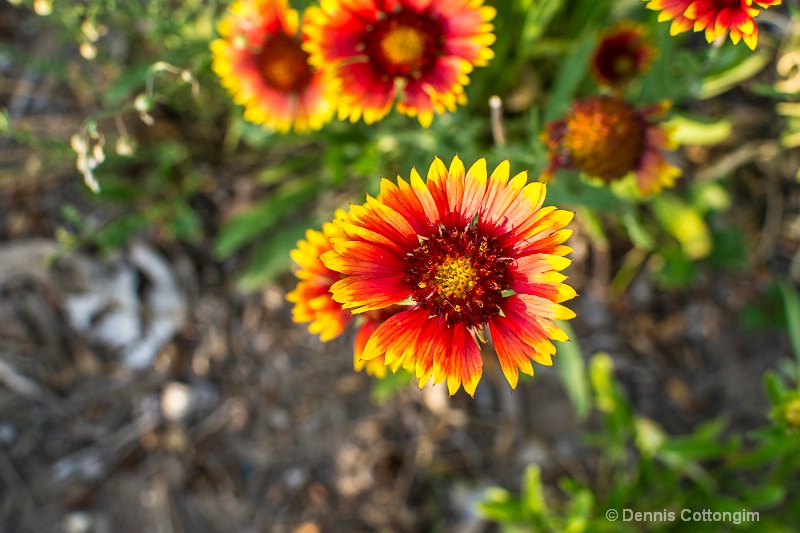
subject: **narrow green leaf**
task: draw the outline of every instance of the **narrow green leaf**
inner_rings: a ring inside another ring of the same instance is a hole
[[[771,369],[766,371],[763,377],[763,385],[767,395],[773,404],[778,404],[782,402],[784,397],[788,390],[783,378]]]
[[[715,75],[706,77],[703,82],[698,95],[699,99],[706,99],[723,93],[733,88],[743,81],[747,80],[755,75],[766,67],[770,60],[770,55],[763,52],[754,52],[745,59],[733,67]]]
[[[554,84],[545,112],[545,120],[549,121],[557,119],[569,109],[574,93],[587,74],[589,58],[594,48],[596,42],[594,34],[588,34],[580,41],[576,45],[573,51],[565,59]]]
[[[656,248],[656,243],[653,237],[647,229],[643,225],[637,213],[630,210],[623,215],[622,220],[629,237],[636,248],[646,251],[651,251]]]
[[[414,375],[409,372],[400,368],[396,373],[388,372],[384,378],[375,380],[371,392],[372,401],[380,406],[393,397],[396,393],[405,388],[414,380]]]
[[[559,321],[558,326],[566,332],[571,341],[564,342],[556,342],[557,348],[557,354],[555,366],[556,373],[564,388],[566,393],[574,407],[577,418],[583,421],[587,418],[591,408],[591,394],[582,351],[575,334],[568,322]]]
[[[596,405],[598,409],[604,412],[613,412],[617,406],[617,397],[614,385],[613,368],[613,361],[608,353],[600,352],[591,357],[589,374],[593,392],[596,398]]]
[[[561,7],[564,2],[561,0],[541,0],[530,3],[527,10],[520,40],[520,50],[530,50],[543,34],[552,19]]]
[[[547,201],[549,205],[568,206],[584,206],[588,208],[610,212],[620,208],[622,201],[608,187],[588,182],[580,177],[577,172],[567,171],[559,171],[559,178],[547,185]]]
[[[702,425],[690,435],[672,438],[663,443],[659,448],[658,452],[665,455],[669,454],[677,456],[684,460],[697,460],[718,458],[728,452],[736,445],[734,441],[720,442],[720,437],[726,425],[725,420],[717,419]]]
[[[664,126],[672,130],[672,138],[677,142],[684,145],[713,145],[718,144],[727,139],[731,134],[733,125],[731,120],[723,119],[713,122],[704,122],[680,115],[675,115],[669,120],[665,122]]]
[[[518,523],[524,521],[524,516],[520,501],[514,497],[511,493],[506,490],[499,487],[492,487],[486,490],[483,500],[476,505],[476,510],[477,514],[489,520],[504,523]]]
[[[137,65],[133,65],[121,70],[121,74],[110,87],[101,93],[106,107],[112,107],[120,105],[125,99],[131,99],[133,95],[143,91],[145,87],[148,74],[151,67],[151,63],[141,63]]]
[[[296,182],[283,187],[248,210],[235,216],[224,224],[216,241],[214,250],[217,257],[225,257],[277,225],[287,215],[313,199],[318,193],[318,184],[310,179],[302,182]]]
[[[796,288],[786,281],[780,281],[778,284],[784,303],[786,318],[791,344],[798,364],[800,364],[800,296]]]
[[[693,209],[676,196],[667,194],[663,194],[653,199],[652,205],[656,218],[661,226],[678,240],[685,255],[689,258],[694,260],[706,257],[712,250],[712,241],[710,231],[702,217]]]
[[[787,491],[785,487],[778,485],[766,485],[759,487],[755,487],[744,493],[745,500],[749,508],[772,508],[782,503],[785,499],[787,495]]]
[[[302,239],[307,228],[314,225],[314,220],[304,219],[297,223],[282,227],[274,233],[256,249],[250,261],[238,281],[238,285],[244,292],[258,289],[281,273],[287,270],[291,264],[291,259],[289,255],[290,250],[294,248],[298,240]]]
[[[523,474],[521,493],[521,497],[522,511],[527,520],[531,520],[544,519],[548,513],[547,507],[544,496],[544,491],[541,478],[541,471],[538,465],[530,464],[525,470]]]

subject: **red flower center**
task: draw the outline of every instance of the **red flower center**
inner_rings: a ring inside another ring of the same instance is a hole
[[[498,314],[503,291],[509,287],[508,265],[512,259],[502,257],[501,251],[492,239],[481,235],[476,229],[469,227],[462,230],[441,227],[438,231],[422,242],[406,259],[408,263],[404,280],[412,290],[412,297],[421,308],[429,310],[431,316],[442,316],[448,324],[463,323],[468,327],[479,328],[484,326],[492,316]]]
[[[308,62],[309,55],[301,48],[298,41],[282,33],[278,33],[269,37],[264,44],[259,59],[259,66],[261,74],[265,83],[274,89],[286,93],[293,93],[302,91],[309,85],[313,76],[313,72]]]
[[[430,70],[441,53],[442,47],[442,30],[438,21],[407,11],[400,11],[389,15],[376,23],[369,33],[366,40],[366,52],[372,62],[388,76],[402,76],[418,78]]]

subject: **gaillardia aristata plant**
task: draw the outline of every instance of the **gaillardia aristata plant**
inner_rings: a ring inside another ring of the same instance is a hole
[[[303,48],[311,54],[311,61],[317,68],[329,70],[340,81],[341,95],[338,105],[338,117],[356,122],[361,117],[368,124],[378,121],[388,113],[396,98],[398,112],[417,117],[423,126],[430,126],[435,112],[455,111],[457,104],[465,104],[464,86],[469,83],[468,75],[475,66],[484,66],[494,55],[489,47],[495,39],[491,22],[496,13],[495,8],[483,5],[483,0],[324,0],[319,7],[310,7],[306,12],[304,31],[309,37]]]
[[[635,174],[636,186],[643,195],[657,194],[665,187],[671,187],[681,173],[680,169],[669,163],[665,156],[665,151],[677,148],[669,129],[657,123],[669,107],[666,103],[639,110],[620,98],[609,96],[597,96],[573,103],[563,119],[549,123],[543,135],[543,140],[549,150],[550,166],[545,172],[545,178],[549,177],[559,168],[578,169],[588,176],[600,179],[607,183],[619,180],[631,173]]]
[[[755,49],[758,39],[758,28],[754,20],[760,13],[762,9],[781,4],[781,0],[643,0],[648,2],[647,8],[660,12],[658,19],[662,21],[672,20],[670,34],[675,35],[692,29],[696,32],[704,31],[708,43],[728,32],[733,43],[743,40],[749,48]]]
[[[468,171],[457,156],[448,169],[438,157],[431,166],[425,182],[414,169],[408,182],[399,177],[396,184],[384,178],[378,198],[368,197],[365,204],[352,206],[348,217],[337,218],[333,223],[340,234],[329,238],[333,249],[321,255],[325,267],[344,276],[330,287],[334,301],[356,314],[388,309],[404,303],[405,309],[389,317],[373,331],[360,357],[367,361],[382,357],[388,367],[414,369],[422,387],[431,377],[436,384],[446,381],[451,395],[462,386],[472,396],[482,375],[481,345],[488,327],[503,372],[512,387],[517,385],[519,371],[533,375],[531,360],[550,366],[556,350],[550,339],[565,341],[568,336],[553,321],[572,318],[574,313],[559,303],[576,296],[574,290],[562,282],[567,278],[559,272],[571,263],[565,256],[572,250],[563,244],[572,231],[564,229],[574,213],[543,206],[546,189],[545,183],[528,183],[526,171],[509,180],[509,161],[504,161],[487,177],[486,161],[480,158]]]
[[[320,129],[334,114],[336,89],[322,72],[315,71],[309,63],[307,53],[301,47],[301,38],[298,34],[299,22],[298,12],[288,7],[286,0],[240,0],[231,5],[230,14],[219,23],[218,30],[221,37],[210,44],[213,56],[212,69],[221,78],[221,83],[232,95],[235,103],[244,106],[244,118],[251,122],[261,124],[281,132],[287,132],[292,129],[299,133]]]
[[[290,252],[290,256],[299,268],[296,272],[298,282],[294,290],[287,294],[287,301],[294,303],[292,313],[294,321],[300,323],[309,322],[309,332],[319,335],[321,341],[326,342],[338,337],[353,319],[352,313],[333,300],[330,290],[333,284],[342,279],[342,275],[326,267],[320,259],[320,255],[333,249],[329,238],[344,235],[331,223],[325,223],[320,231],[308,229],[304,240],[298,241],[297,248]],[[385,377],[387,369],[382,358],[366,361],[361,358],[366,343],[379,324],[398,310],[398,308],[390,308],[383,310],[365,313],[359,317],[360,326],[356,334],[354,345],[354,365],[356,370],[364,370],[369,374],[381,378]],[[349,216],[346,212],[339,210],[336,214],[337,219],[344,219]]]

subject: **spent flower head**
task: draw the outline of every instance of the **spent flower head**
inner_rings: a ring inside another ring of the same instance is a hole
[[[563,119],[549,123],[543,135],[543,140],[549,151],[550,165],[543,177],[548,178],[559,168],[572,168],[608,183],[619,180],[631,173],[635,173],[636,185],[642,194],[653,194],[658,192],[664,187],[670,187],[681,173],[679,169],[667,161],[664,151],[678,147],[671,137],[671,131],[658,123],[668,107],[666,103],[639,110],[619,97],[605,96],[596,96],[573,103]]]

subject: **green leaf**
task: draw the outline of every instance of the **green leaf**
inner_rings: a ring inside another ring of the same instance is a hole
[[[651,204],[656,218],[660,225],[677,239],[685,255],[693,260],[705,257],[711,252],[712,246],[710,231],[702,217],[693,209],[676,196],[667,194],[663,194],[653,199]]]
[[[630,239],[636,248],[646,251],[651,251],[655,249],[656,243],[654,238],[643,224],[638,213],[628,209],[623,216],[622,221]]]
[[[287,270],[291,264],[289,253],[296,245],[297,241],[303,238],[308,227],[314,225],[314,220],[304,219],[297,223],[282,227],[270,235],[271,236],[257,247],[250,261],[244,270],[238,281],[238,286],[245,291],[257,290],[283,272]]]
[[[650,70],[644,76],[637,99],[641,103],[654,103],[667,99],[680,104],[697,91],[699,84],[699,54],[694,50],[688,50],[683,47],[686,36],[682,35],[674,36],[670,35],[669,24],[657,24],[651,29],[655,42],[653,43],[657,53]]]
[[[582,351],[574,332],[568,322],[559,321],[558,326],[565,331],[571,340],[566,342],[560,342],[556,341],[557,353],[555,368],[556,374],[561,382],[575,410],[576,415],[580,420],[584,420],[588,417],[591,407],[591,394]]]
[[[617,406],[617,397],[614,385],[613,370],[613,361],[607,353],[603,352],[599,352],[592,357],[590,363],[590,379],[596,399],[596,405],[599,410],[606,412],[611,412],[615,410]]]
[[[778,404],[782,402],[784,397],[788,391],[788,388],[782,377],[774,371],[770,369],[765,372],[763,378],[763,385],[767,395],[773,404]]]
[[[274,227],[287,215],[298,210],[301,206],[310,202],[318,193],[319,184],[312,180],[306,180],[286,185],[248,210],[235,216],[224,224],[216,241],[214,251],[218,257],[225,257]]]
[[[561,490],[569,496],[569,504],[566,510],[566,516],[563,524],[558,530],[564,533],[582,533],[588,531],[597,531],[589,526],[593,509],[595,505],[595,495],[590,488],[584,486],[572,478],[561,478],[558,483]]]
[[[649,458],[655,456],[662,445],[667,439],[667,435],[663,428],[654,421],[645,417],[637,416],[635,420],[635,442],[642,455]]]
[[[713,243],[713,248],[711,253],[707,259],[710,264],[718,268],[745,272],[747,268],[747,246],[742,235],[741,230],[734,228],[722,228],[712,232]]]
[[[541,37],[555,15],[563,4],[563,0],[540,0],[530,3],[526,13],[519,44],[521,50],[525,51],[530,50]]]
[[[785,487],[778,485],[766,485],[758,487],[752,487],[743,494],[748,508],[772,508],[782,503],[785,499],[787,495],[787,491]]]
[[[128,66],[121,70],[121,74],[108,89],[100,93],[103,98],[105,107],[111,108],[119,105],[125,100],[131,99],[134,95],[144,91],[151,65],[149,62],[136,65]]]
[[[731,68],[720,73],[706,77],[703,82],[698,95],[699,99],[706,99],[723,93],[733,88],[742,82],[754,76],[766,67],[770,60],[770,54],[760,51],[751,53],[743,60]]]
[[[594,49],[596,41],[594,34],[586,34],[582,40],[578,42],[574,49],[564,60],[554,83],[546,108],[544,116],[546,121],[555,120],[564,114],[569,108],[576,90],[587,74],[589,58]]]
[[[201,222],[196,212],[187,204],[183,202],[176,202],[171,206],[171,216],[167,225],[172,238],[189,240],[197,238],[200,233],[201,226]]]
[[[514,497],[511,493],[506,490],[499,487],[492,487],[486,490],[483,501],[479,502],[476,507],[476,513],[486,519],[502,523],[516,523],[523,522],[525,518],[520,501]]]
[[[780,281],[778,284],[784,303],[786,319],[791,343],[798,364],[800,364],[800,297],[796,288],[787,281]]]
[[[592,209],[610,212],[619,209],[624,203],[607,187],[595,183],[591,183],[581,178],[577,172],[567,171],[559,171],[557,179],[547,185],[547,205],[570,206],[584,206]]]
[[[720,443],[719,438],[726,425],[725,420],[713,420],[702,425],[691,435],[680,437],[674,437],[661,444],[658,451],[659,455],[673,455],[684,460],[697,460],[718,458],[728,452],[734,446],[734,442]]]
[[[664,123],[664,127],[672,129],[672,139],[683,145],[716,145],[727,139],[731,135],[733,124],[731,120],[723,119],[713,122],[705,122],[680,115],[676,115]]]
[[[130,239],[145,229],[149,225],[151,221],[147,214],[140,212],[126,215],[109,221],[93,234],[89,234],[85,236],[88,240],[96,243],[102,250],[107,251],[115,250],[128,243]]]
[[[796,457],[800,450],[800,434],[783,434],[778,435],[770,435],[755,449],[733,460],[728,467],[740,470],[767,465],[774,465],[784,457]]]
[[[665,288],[679,288],[686,287],[693,282],[697,274],[697,270],[694,263],[689,260],[677,244],[662,247],[658,254],[654,255],[651,259],[648,264],[653,270],[653,278],[660,287]]]
[[[544,496],[544,490],[541,478],[541,471],[538,465],[532,464],[527,467],[523,474],[521,493],[521,499],[522,511],[527,520],[531,520],[544,519],[548,513],[547,507]]]
[[[405,388],[414,380],[414,375],[409,372],[400,368],[396,373],[388,372],[384,378],[375,380],[371,392],[371,397],[374,403],[381,405],[393,397],[396,393]]]

